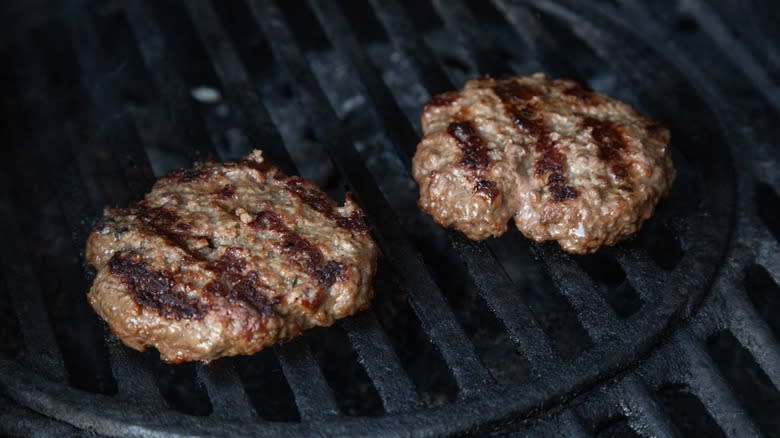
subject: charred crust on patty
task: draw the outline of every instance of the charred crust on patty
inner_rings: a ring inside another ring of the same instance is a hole
[[[629,165],[624,160],[623,152],[627,146],[622,134],[622,128],[609,120],[600,120],[590,117],[586,117],[583,121],[583,127],[591,129],[591,135],[597,146],[599,151],[598,156],[611,170],[614,175],[619,179],[626,179],[628,176],[628,169]]]
[[[327,218],[335,221],[336,225],[343,229],[359,233],[366,233],[369,229],[369,227],[362,210],[356,209],[347,217],[339,215],[335,212],[335,203],[323,193],[302,178],[296,176],[287,178],[284,182],[285,187],[293,194],[299,198],[310,207]],[[352,198],[350,194],[347,194],[346,199],[352,203]]]
[[[457,142],[462,152],[460,164],[467,169],[474,171],[481,170],[489,167],[491,161],[488,152],[488,148],[472,121],[461,121],[451,123],[446,130]]]
[[[343,278],[342,272],[345,268],[344,264],[331,260],[326,260],[321,250],[314,244],[288,228],[278,214],[271,211],[266,210],[259,213],[249,225],[253,228],[259,230],[271,230],[280,234],[277,246],[284,256],[318,282],[321,286],[328,287],[338,280]]]
[[[170,318],[179,319],[201,319],[209,309],[207,305],[202,305],[198,300],[190,299],[180,292],[174,290],[176,284],[174,275],[170,271],[164,270],[151,270],[145,262],[141,261],[141,257],[138,253],[128,252],[117,252],[111,258],[108,264],[111,274],[119,278],[128,288],[132,295],[133,300],[140,306],[151,309]]]
[[[432,97],[425,105],[426,108],[429,109],[436,107],[440,107],[447,106],[451,105],[456,102],[460,94],[456,92],[446,92],[448,93],[439,94]]]

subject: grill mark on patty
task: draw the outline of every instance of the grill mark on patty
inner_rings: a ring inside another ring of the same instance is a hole
[[[576,199],[579,194],[574,187],[567,185],[565,162],[565,156],[557,150],[550,131],[545,124],[540,112],[530,99],[541,94],[542,90],[537,86],[524,85],[513,81],[502,81],[493,86],[493,91],[501,101],[516,126],[534,139],[534,150],[541,155],[534,164],[534,175],[539,176],[548,175],[546,186],[555,202],[560,202],[570,199]]]
[[[141,261],[140,254],[120,251],[115,253],[108,262],[110,273],[120,279],[127,287],[133,300],[140,306],[155,310],[156,312],[177,320],[184,319],[201,319],[210,309],[208,305],[203,305],[197,300],[190,299],[183,294],[173,290],[176,284],[175,276],[167,270],[150,270],[145,262]]]
[[[270,230],[281,234],[281,239],[276,245],[285,257],[301,269],[323,287],[331,287],[337,280],[347,280],[347,268],[343,263],[332,260],[326,260],[322,252],[315,244],[288,228],[277,214],[267,209],[259,213],[249,225],[257,230]]]
[[[469,119],[461,121],[450,123],[447,128],[448,134],[455,139],[462,153],[460,163],[470,173],[471,179],[475,181],[473,190],[475,194],[485,197],[491,201],[497,197],[500,192],[496,183],[487,179],[480,178],[480,174],[491,165],[491,160],[488,154],[489,148],[474,125]],[[467,118],[467,113],[463,115]]]
[[[324,193],[309,188],[301,177],[294,176],[286,179],[283,184],[288,191],[300,199],[310,207],[327,218],[333,220],[338,227],[352,232],[365,233],[370,229],[361,209],[357,209],[348,217],[344,217],[336,213],[334,203]]]
[[[491,161],[488,155],[488,149],[487,145],[472,122],[467,120],[463,121],[450,123],[447,129],[448,134],[456,140],[462,152],[460,165],[472,171],[485,169],[489,166]]]
[[[247,263],[238,256],[240,248],[231,247],[217,260],[206,267],[216,274],[217,279],[210,282],[204,287],[205,292],[226,298],[232,302],[240,301],[246,304],[258,314],[263,316],[270,317],[276,315],[275,305],[280,304],[280,299],[276,297],[269,299],[268,297],[273,295],[273,290],[266,284],[262,280],[257,272],[253,271],[243,274]]]
[[[190,248],[185,239],[189,236],[183,233],[189,230],[193,225],[185,223],[177,224],[179,218],[176,212],[170,210],[163,207],[151,207],[143,200],[135,204],[125,208],[115,209],[116,213],[123,216],[130,215],[136,216],[142,224],[142,228],[147,232],[158,236],[172,246],[178,248],[189,257],[195,260],[207,261],[202,254]]]
[[[598,148],[598,158],[608,166],[617,179],[627,179],[629,164],[625,161],[622,151],[626,150],[627,145],[620,130],[620,126],[608,120],[601,120],[590,117],[583,119],[582,125],[587,128],[591,128],[591,135]]]

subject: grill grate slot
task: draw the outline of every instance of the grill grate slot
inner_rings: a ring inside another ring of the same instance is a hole
[[[235,366],[241,381],[245,387],[246,393],[255,411],[264,420],[278,422],[300,422],[300,416],[296,407],[294,396],[285,378],[276,353],[271,349],[266,349],[252,356],[235,358]]]
[[[71,146],[59,115],[40,108],[43,96],[61,101],[66,97],[50,88],[41,65],[35,60],[18,55],[19,76],[31,81],[26,85],[25,105],[31,112],[29,122],[38,127],[33,133],[35,147],[17,149],[20,155],[11,171],[12,179],[17,182],[15,189],[16,200],[26,212],[35,212],[39,217],[23,219],[37,275],[42,281],[41,285],[71,383],[80,388],[103,393],[113,393],[114,383],[110,375],[100,328],[97,320],[81,295],[88,289],[79,255],[82,247],[74,242],[84,242],[89,224],[84,221],[94,216],[72,158],[68,156]],[[55,177],[41,168],[52,164],[63,170]],[[39,147],[51,148],[51,154],[40,154]],[[21,173],[18,165],[24,165],[25,172]],[[21,50],[20,53],[35,53],[30,50]]]
[[[744,276],[744,287],[755,309],[767,323],[772,331],[776,339],[780,339],[780,287],[772,278],[765,268],[761,265],[753,264],[746,269]]]
[[[96,145],[106,148],[110,151],[109,160],[104,159],[100,161],[100,168],[111,169],[114,175],[122,175],[130,197],[134,198],[148,190],[153,179],[153,173],[140,139],[133,126],[133,121],[118,98],[115,85],[111,82],[118,70],[126,66],[126,59],[112,59],[106,55],[106,48],[98,42],[98,36],[91,20],[78,1],[70,1],[64,7],[65,24],[73,38],[73,47],[76,53],[75,61],[78,65],[79,74],[100,119],[100,134],[102,138],[95,141]],[[112,201],[123,204],[129,202],[131,199],[117,198]],[[98,174],[101,180],[111,175]],[[99,153],[94,155],[102,158]]]
[[[610,337],[622,332],[620,320],[616,318],[615,313],[609,306],[603,297],[591,287],[587,274],[577,265],[573,257],[555,250],[551,244],[534,245],[534,252],[540,256],[547,266],[550,274],[561,292],[567,299],[575,310],[578,318],[592,340],[596,343],[604,342]]]
[[[325,380],[309,348],[303,339],[299,338],[291,342],[276,348],[280,363],[292,392],[302,420],[306,421],[319,420],[339,414],[338,406],[331,389]]]
[[[234,109],[239,113],[237,118],[240,126],[245,129],[252,144],[263,148],[264,155],[286,173],[296,173],[292,158],[283,146],[280,135],[274,126],[262,100],[250,83],[250,77],[243,65],[237,52],[233,49],[230,40],[210,3],[205,1],[184,3],[193,21],[207,52],[222,83],[229,102],[235,105]]]
[[[755,193],[755,200],[757,213],[760,219],[778,242],[780,242],[780,206],[780,196],[767,184],[761,183],[756,186]]]
[[[17,319],[19,332],[24,352],[23,361],[58,380],[65,379],[65,368],[42,297],[41,290],[31,266],[29,256],[21,238],[22,234],[13,219],[14,215],[9,201],[3,192],[0,201],[0,220],[4,224],[2,236],[3,243],[0,258],[4,268],[3,277],[9,300]]]
[[[702,30],[713,40],[730,59],[756,87],[759,93],[763,94],[776,111],[780,111],[780,89],[775,82],[766,74],[767,70],[757,62],[743,43],[730,34],[724,23],[709,7],[706,3],[699,1],[688,1],[680,4],[680,9],[693,15],[701,25]]]
[[[252,407],[239,376],[234,366],[234,362],[228,359],[211,363],[207,365],[197,365],[197,373],[199,381],[205,386],[212,406],[212,416],[223,421],[230,421],[247,422],[256,421],[257,417]]]
[[[758,436],[759,432],[756,426],[743,409],[723,378],[719,373],[705,351],[692,339],[686,334],[679,334],[676,340],[676,353],[685,359],[689,367],[688,374],[684,376],[685,382],[674,382],[687,384],[705,407],[708,412],[717,423],[727,436]]]
[[[404,115],[394,99],[392,94],[383,81],[382,76],[372,64],[365,51],[361,49],[357,40],[353,35],[349,24],[335,2],[319,2],[315,1],[310,3],[320,22],[337,51],[350,62],[357,72],[364,86],[366,94],[378,116],[378,120],[385,134],[395,146],[405,165],[409,167],[419,137],[406,120]]]
[[[393,45],[412,59],[412,65],[424,87],[433,95],[454,89],[454,85],[441,67],[436,61],[436,57],[416,31],[414,25],[408,20],[401,4],[396,0],[383,1],[377,0],[369,0],[386,31]],[[415,10],[415,15],[419,15],[419,6]]]
[[[203,120],[194,108],[189,89],[178,71],[180,65],[175,62],[161,29],[158,25],[152,12],[147,9],[147,4],[142,2],[131,2],[124,5],[128,20],[148,73],[152,76],[157,91],[161,97],[172,126],[176,127],[175,135],[166,139],[166,146],[170,146],[184,161],[181,167],[189,167],[193,162],[210,156],[216,158],[216,150],[204,128]]]
[[[617,417],[610,418],[601,423],[597,424],[593,430],[593,436],[597,438],[628,437],[641,437],[635,431],[630,428],[628,419],[624,416],[615,416]]]
[[[580,422],[576,415],[570,410],[566,410],[559,414],[550,418],[545,418],[534,421],[529,431],[531,436],[561,436],[583,438],[593,436]]]
[[[512,272],[512,280],[517,285],[512,289],[492,289],[496,290],[514,290],[515,292],[501,295],[501,300],[492,302],[485,298],[489,306],[496,310],[496,314],[504,319],[507,328],[512,336],[517,336],[523,355],[527,357],[532,367],[538,370],[547,370],[553,368],[555,354],[565,361],[571,360],[593,346],[591,339],[578,320],[576,311],[565,297],[559,291],[545,266],[534,254],[530,247],[531,243],[525,240],[516,229],[511,227],[505,238],[495,242],[492,246],[502,260],[507,273]],[[491,272],[477,265],[475,269],[484,269],[486,274]],[[492,281],[497,282],[501,277],[495,276]],[[490,287],[501,287],[500,283]]]
[[[619,386],[614,395],[615,402],[619,403],[633,430],[644,435],[674,437],[674,429],[668,416],[662,409],[642,382],[636,377],[627,377]]]
[[[712,418],[700,400],[690,393],[687,387],[680,385],[666,385],[658,390],[657,394],[660,401],[669,414],[678,434],[684,436],[694,436],[698,435],[712,437],[727,437]]]
[[[531,312],[528,306],[517,293],[519,288],[513,284],[511,280],[503,269],[495,263],[491,263],[492,255],[485,245],[475,244],[453,233],[449,236],[453,242],[453,247],[465,256],[466,267],[477,285],[480,295],[504,326],[515,344],[519,345],[521,352],[528,361],[531,367],[537,370],[555,366],[552,349],[550,342]]]
[[[474,16],[464,3],[459,0],[451,1],[433,0],[432,2],[440,16],[450,31],[457,39],[460,46],[466,49],[476,69],[481,72],[488,72],[497,77],[512,74],[513,70],[499,52],[494,49],[501,45],[488,33],[481,31]]]
[[[390,274],[388,265],[381,257],[375,281],[375,295],[373,307],[378,319],[401,363],[413,384],[422,402],[426,405],[438,405],[456,400],[458,391],[457,385],[441,354],[424,331],[410,304],[408,293],[398,286]]]
[[[381,417],[384,413],[381,400],[375,387],[353,349],[341,323],[329,328],[314,328],[304,335],[324,376],[332,390],[341,413],[354,417]]]
[[[627,281],[626,273],[611,254],[607,254],[604,249],[593,254],[577,257],[577,261],[595,283],[615,313],[623,319],[636,313],[642,307],[643,303],[634,287]]]
[[[203,384],[196,377],[196,365],[192,363],[173,365],[162,363],[158,358],[158,353],[153,348],[142,353],[144,366],[151,370],[158,388],[170,408],[182,413],[195,416],[209,416],[212,411],[212,405]],[[134,352],[127,352],[131,354],[137,354]],[[136,369],[136,372],[144,372]],[[145,400],[140,397],[139,401]]]
[[[8,288],[4,273],[0,271],[0,358],[16,358],[21,350],[21,339],[18,321],[13,309],[8,291]]]
[[[140,353],[128,350],[119,341],[109,337],[107,341],[107,347],[111,364],[112,375],[116,381],[118,398],[134,402],[140,401],[152,408],[165,408],[167,404],[156,384],[154,376],[150,369],[146,367]],[[105,334],[108,335],[108,329]]]
[[[477,358],[471,346],[418,257],[409,245],[398,224],[393,213],[353,147],[348,137],[337,128],[340,124],[304,62],[304,58],[295,45],[289,31],[284,25],[278,11],[272,4],[254,2],[250,4],[253,14],[263,30],[277,58],[288,74],[298,82],[298,97],[310,120],[315,123],[315,133],[329,145],[329,150],[335,162],[349,182],[358,200],[375,224],[381,224],[382,234],[377,236],[381,248],[395,266],[397,272],[404,273],[402,280],[405,288],[410,291],[410,299],[426,330],[440,350],[464,394],[475,391],[489,380],[489,375]]]
[[[346,320],[343,324],[358,355],[358,359],[364,367],[383,402],[384,409],[388,413],[394,413],[412,410],[421,406],[413,384],[406,375],[396,354],[390,346],[390,341],[382,330],[372,311],[366,311]]]
[[[737,398],[758,425],[764,434],[771,437],[778,436],[780,432],[780,418],[775,414],[780,411],[780,394],[766,375],[759,367],[751,355],[739,342],[733,335],[727,332],[719,332],[710,336],[707,341],[707,351],[734,392]]]

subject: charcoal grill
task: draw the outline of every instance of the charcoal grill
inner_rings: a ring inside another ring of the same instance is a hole
[[[689,0],[653,2],[552,0],[307,2],[62,1],[54,8],[29,2],[7,5],[0,54],[5,155],[0,183],[1,250],[0,430],[10,434],[69,434],[79,429],[105,435],[385,435],[514,432],[549,436],[719,434],[728,436],[779,435],[780,383],[780,278],[777,151],[778,59],[770,4]],[[105,205],[121,205],[141,197],[158,174],[205,159],[233,159],[244,154],[257,145],[285,171],[315,179],[336,197],[349,189],[364,208],[382,252],[373,309],[252,357],[223,359],[209,365],[163,365],[154,354],[130,351],[113,339],[83,299],[92,277],[83,264],[83,241]],[[548,244],[529,244],[515,231],[499,239],[477,243],[438,229],[416,209],[410,163],[420,131],[418,113],[428,96],[458,87],[469,76],[537,72],[576,79],[626,101],[670,127],[678,177],[671,193],[636,238],[591,256],[573,257]],[[206,86],[220,91],[220,103],[198,103],[191,90]]]

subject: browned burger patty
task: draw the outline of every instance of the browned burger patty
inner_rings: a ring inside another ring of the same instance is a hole
[[[434,97],[423,109],[422,125],[425,136],[419,144],[413,162],[413,175],[420,188],[419,206],[443,226],[456,228],[474,240],[503,234],[511,217],[522,234],[536,241],[556,240],[564,250],[574,253],[592,252],[603,245],[611,245],[636,231],[653,212],[659,198],[667,194],[675,175],[670,153],[668,130],[623,103],[584,89],[571,80],[548,80],[542,73],[531,76],[497,80],[488,78],[469,80],[462,91],[445,93]]]
[[[264,161],[260,150],[236,162],[200,164],[191,170],[177,171],[159,179],[143,200],[126,208],[107,208],[101,222],[88,238],[86,259],[98,272],[87,298],[96,311],[125,344],[139,351],[153,345],[167,362],[199,360],[206,362],[222,356],[254,353],[269,345],[294,336],[308,327],[329,325],[368,306],[373,293],[371,281],[376,269],[377,250],[361,211],[348,195],[344,207],[339,207],[312,183],[299,177],[289,177]]]

